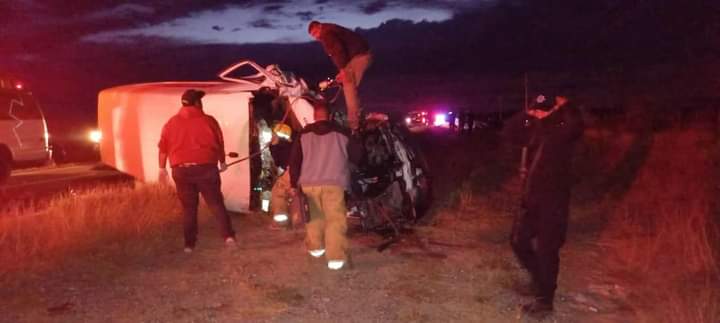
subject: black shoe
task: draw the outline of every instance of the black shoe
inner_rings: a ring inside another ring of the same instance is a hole
[[[531,303],[522,306],[522,312],[527,315],[533,317],[537,319],[541,319],[553,313],[553,303],[545,301],[538,299]]]
[[[526,297],[537,297],[539,294],[539,289],[536,284],[532,282],[525,284],[517,282],[512,288],[518,295]]]

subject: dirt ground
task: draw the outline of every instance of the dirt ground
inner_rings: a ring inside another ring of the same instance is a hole
[[[514,166],[498,169],[484,165],[498,151],[492,135],[476,134],[470,138],[447,138],[445,154],[429,154],[435,180],[435,206],[422,225],[415,226],[382,253],[377,250],[383,239],[380,235],[353,230],[351,234],[353,269],[330,272],[322,260],[311,259],[303,250],[303,231],[276,231],[268,229],[269,216],[257,214],[235,214],[233,218],[239,241],[238,249],[228,249],[221,243],[213,218],[202,216],[198,246],[192,254],[183,253],[180,231],[136,253],[116,251],[116,246],[103,247],[95,254],[66,260],[60,267],[49,271],[23,273],[1,278],[0,303],[0,322],[334,322],[535,322],[530,318],[522,317],[519,307],[531,299],[517,295],[516,288],[528,279],[512,257],[508,241],[514,197],[512,180],[506,180]],[[635,312],[626,302],[629,292],[604,264],[608,249],[599,242],[596,232],[603,224],[573,220],[567,243],[562,251],[559,286],[555,314],[546,318],[545,322],[637,322]],[[462,178],[487,178],[488,182],[473,188],[458,188]],[[420,144],[431,144],[435,139],[428,137]],[[467,150],[469,146],[478,148],[470,155]]]
[[[234,217],[241,246],[235,250],[227,250],[215,235],[214,223],[208,220],[203,227],[198,248],[190,256],[181,252],[181,241],[156,255],[116,259],[100,256],[90,259],[71,260],[57,271],[41,274],[18,285],[9,284],[4,289],[1,322],[506,322],[520,320],[518,305],[529,300],[515,295],[513,285],[525,279],[513,259],[507,244],[510,221],[505,218],[476,221],[459,219],[452,225],[422,227],[382,253],[375,249],[381,241],[380,236],[354,234],[352,252],[354,269],[338,272],[328,271],[324,262],[308,258],[302,248],[302,232],[270,231],[257,214]],[[602,297],[589,290],[587,284],[567,273],[592,271],[593,260],[602,252],[587,253],[590,246],[575,240],[564,252],[560,296],[553,322],[602,322],[607,309],[592,299]],[[618,322],[615,308],[606,322]],[[589,304],[578,303],[576,297],[583,294]]]

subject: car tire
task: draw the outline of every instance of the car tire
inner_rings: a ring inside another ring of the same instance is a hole
[[[68,154],[66,149],[64,145],[58,143],[54,143],[50,146],[52,147],[52,152],[51,157],[52,161],[55,165],[60,164],[66,163],[68,160]]]

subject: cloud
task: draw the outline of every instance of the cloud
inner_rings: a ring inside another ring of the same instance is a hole
[[[386,8],[388,5],[387,1],[381,0],[377,0],[370,3],[366,4],[360,6],[362,10],[365,14],[374,14],[379,12]]]
[[[91,20],[100,19],[114,19],[130,17],[139,17],[137,18],[145,17],[151,15],[155,13],[155,8],[150,6],[133,4],[125,3],[112,8],[104,9],[95,12],[89,15],[85,16],[85,19]]]
[[[301,11],[296,13],[296,16],[300,18],[301,20],[306,22],[309,21],[313,20],[316,14],[314,12],[310,11]]]
[[[250,27],[257,28],[274,28],[274,26],[272,22],[268,19],[258,19],[253,21],[252,21],[248,24]]]
[[[275,12],[279,11],[284,7],[281,5],[268,5],[263,8],[264,13],[265,12]]]
[[[316,0],[298,0],[296,1],[275,1],[270,3],[249,1],[240,5],[218,6],[214,9],[191,11],[187,14],[155,23],[153,19],[137,19],[142,22],[126,24],[127,28],[100,28],[98,32],[82,36],[83,41],[96,42],[115,42],[117,38],[125,42],[134,38],[148,37],[165,38],[185,43],[214,44],[263,43],[287,42],[294,43],[311,41],[306,32],[307,22],[314,19],[322,21],[335,22],[350,28],[360,28],[367,29],[374,28],[391,19],[401,19],[415,22],[424,21],[444,21],[452,18],[453,11],[446,8],[433,8],[411,5],[406,1],[364,1],[365,6],[349,5],[343,2],[328,1],[318,7]],[[130,8],[132,13],[145,12],[135,7],[124,7],[125,13]],[[156,6],[155,15],[160,14]]]

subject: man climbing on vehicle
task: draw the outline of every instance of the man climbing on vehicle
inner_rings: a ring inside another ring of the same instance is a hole
[[[308,27],[308,31],[311,36],[321,43],[325,51],[339,71],[335,79],[343,84],[343,89],[347,110],[348,120],[348,124],[351,129],[355,130],[359,127],[360,109],[360,102],[357,91],[359,85],[367,68],[372,64],[373,57],[367,41],[361,35],[346,28],[332,23],[323,23],[316,21],[311,21]]]

